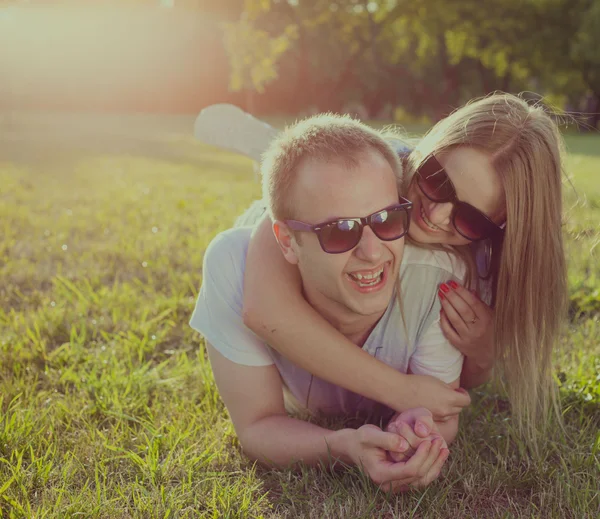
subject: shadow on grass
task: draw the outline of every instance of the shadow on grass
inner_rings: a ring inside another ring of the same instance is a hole
[[[29,166],[41,165],[63,168],[71,168],[79,161],[95,155],[135,156],[181,164],[189,164],[204,169],[222,169],[226,160],[226,167],[234,173],[238,169],[247,171],[249,167],[246,162],[231,160],[224,152],[214,153],[212,148],[191,141],[164,138],[117,136],[111,135],[84,134],[80,135],[69,135],[51,136],[47,138],[30,138],[0,139],[0,155],[3,161]]]

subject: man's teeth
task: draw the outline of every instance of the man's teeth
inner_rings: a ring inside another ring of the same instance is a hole
[[[423,207],[421,205],[420,212],[421,216],[426,225],[433,230],[439,230],[441,229],[428,220],[425,214]]]
[[[359,280],[364,279],[371,279],[378,278],[383,272],[383,267],[382,267],[377,271],[375,272],[362,274],[358,273],[351,274],[351,275]]]
[[[361,274],[362,273],[352,273],[348,275],[358,282],[360,286],[368,286],[373,285],[379,282],[384,270],[382,266],[379,270],[374,272]],[[364,282],[361,281],[364,280]]]

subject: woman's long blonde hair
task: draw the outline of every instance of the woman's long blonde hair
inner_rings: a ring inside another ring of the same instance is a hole
[[[558,340],[566,313],[567,297],[567,275],[562,233],[562,161],[564,144],[557,125],[540,105],[531,106],[520,98],[509,94],[495,94],[469,103],[435,125],[420,142],[408,158],[405,179],[409,182],[419,166],[427,157],[461,146],[473,147],[488,153],[503,185],[506,202],[506,224],[502,250],[497,260],[498,268],[493,281],[495,288],[494,326],[496,350],[496,374],[506,389],[516,421],[517,430],[528,439],[536,439],[548,424],[551,410],[555,411],[560,424],[560,413],[552,369],[552,352]]]

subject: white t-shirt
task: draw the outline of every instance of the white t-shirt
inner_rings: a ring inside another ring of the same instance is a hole
[[[243,282],[247,250],[252,231],[252,227],[241,227],[228,230],[216,236],[205,253],[203,269],[203,282],[190,325],[224,356],[232,362],[249,366],[263,366],[276,364],[284,383],[301,405],[314,414],[341,415],[372,413],[377,403],[320,379],[295,365],[271,348],[243,324]],[[402,296],[406,330],[403,323],[397,298],[393,297],[386,311],[363,345],[364,350],[403,373],[410,369],[412,373],[434,376],[448,383],[459,378],[462,367],[463,355],[444,338],[439,321],[440,305],[437,294],[439,284],[454,279],[460,282],[464,274],[464,267],[447,253],[418,248],[406,243],[400,271]]]

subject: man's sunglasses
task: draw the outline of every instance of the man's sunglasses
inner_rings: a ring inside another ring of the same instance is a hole
[[[349,218],[339,218],[330,220],[314,225],[294,220],[285,220],[284,222],[291,230],[316,233],[320,244],[325,253],[336,254],[347,252],[357,246],[361,239],[364,227],[368,225],[379,239],[385,241],[392,241],[403,237],[408,231],[410,220],[410,211],[413,203],[405,199],[401,199],[401,203],[390,206],[365,217]]]
[[[454,186],[448,175],[436,158],[432,155],[417,169],[416,180],[419,188],[428,199],[437,203],[453,203],[453,208],[451,218],[452,223],[458,232],[465,238],[472,241],[482,240],[499,234],[503,235],[505,223],[500,227],[481,211],[469,204],[458,199]]]

